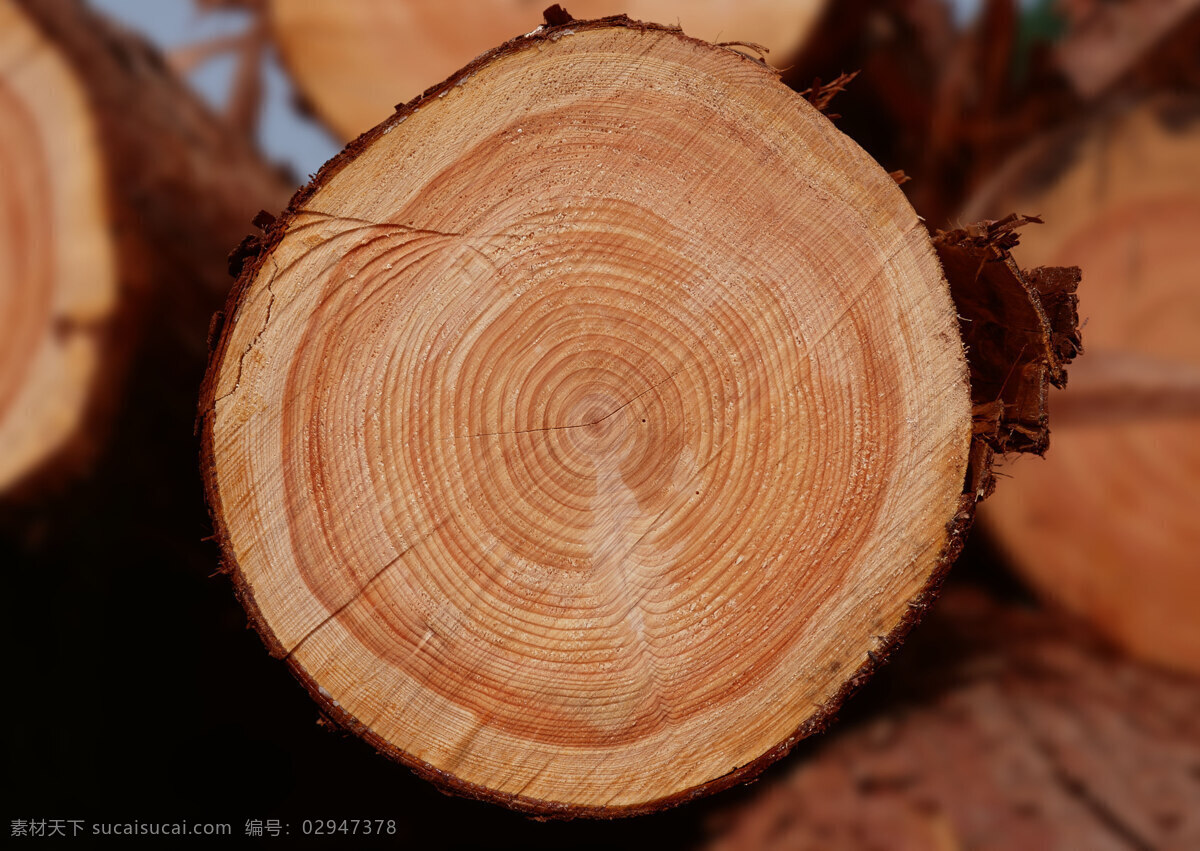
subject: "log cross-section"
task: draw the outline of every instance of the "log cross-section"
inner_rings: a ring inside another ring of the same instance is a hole
[[[241,274],[210,364],[202,406],[206,486],[225,560],[256,626],[331,717],[444,787],[539,814],[627,814],[660,807],[747,778],[821,724],[912,621],[958,544],[973,416],[958,318],[928,234],[889,175],[759,60],[664,29],[619,18],[548,27],[493,50],[365,135],[324,168],[262,236],[243,247]]]
[[[119,286],[114,241],[107,227],[106,172],[88,97],[68,61],[16,4],[0,1],[0,384],[0,494],[65,450],[85,426],[106,347],[94,332],[117,310]]]

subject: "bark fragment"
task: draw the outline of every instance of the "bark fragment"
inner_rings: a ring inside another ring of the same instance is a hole
[[[1065,387],[1067,379],[1066,366],[1081,351],[1076,292],[1081,274],[1078,267],[1044,267],[1022,272],[1010,253],[1019,241],[1018,229],[1041,219],[1013,214],[999,220],[988,220],[956,230],[938,232],[933,243],[943,265],[959,315],[962,336],[968,352],[975,420],[971,478],[981,498],[991,493],[995,482],[989,470],[994,453],[1020,452],[1045,453],[1050,438],[1048,400],[1050,386]]]

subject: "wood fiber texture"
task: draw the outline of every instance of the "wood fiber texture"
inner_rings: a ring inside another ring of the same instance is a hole
[[[759,61],[668,29],[619,18],[546,27],[487,54],[359,139],[321,171],[235,260],[241,274],[211,360],[201,410],[207,490],[225,562],[258,629],[333,719],[445,788],[541,815],[626,815],[660,808],[748,778],[820,726],[910,626],[960,545],[977,496],[963,491],[974,425],[957,315],[929,236],[890,176]]]

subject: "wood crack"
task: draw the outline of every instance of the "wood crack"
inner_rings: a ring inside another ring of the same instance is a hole
[[[355,602],[378,580],[391,568],[400,562],[418,546],[426,541],[444,527],[448,521],[444,520],[436,524],[427,533],[404,549],[367,579],[362,586],[354,595],[331,612],[301,637],[283,657],[285,660],[291,658],[296,651],[313,635],[337,617],[346,609]]]
[[[452,231],[446,231],[393,222],[386,222],[356,217],[339,216],[328,212],[305,207],[296,210],[297,216],[302,214],[318,217],[331,222],[344,222],[369,227],[385,229],[394,229],[409,233],[461,239],[469,239],[476,238],[488,240],[505,239],[511,239],[515,235],[506,233],[490,234],[474,234]]]
[[[219,402],[234,394],[239,389],[242,378],[245,359],[254,348],[261,340],[269,325],[276,296],[272,289],[275,279],[278,274],[278,266],[274,256],[270,257],[274,269],[271,276],[267,281],[265,285],[269,297],[262,325],[240,356],[233,386],[229,391],[214,399],[212,405],[213,411]]]

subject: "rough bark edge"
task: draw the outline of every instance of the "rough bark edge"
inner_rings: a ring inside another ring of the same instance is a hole
[[[217,544],[221,549],[222,571],[230,576],[236,595],[248,614],[248,626],[255,629],[273,657],[282,659],[316,704],[325,720],[366,742],[380,754],[403,765],[445,793],[501,805],[539,820],[585,818],[612,819],[655,813],[752,780],[802,740],[829,727],[840,708],[900,646],[908,632],[934,602],[948,570],[961,551],[974,518],[976,504],[982,497],[975,483],[982,471],[971,463],[955,513],[946,526],[946,537],[936,564],[919,592],[907,602],[907,613],[829,700],[785,739],[749,763],[709,781],[674,794],[635,805],[612,807],[566,804],[499,792],[461,779],[415,757],[381,738],[326,695],[295,657],[290,656],[269,627],[236,560],[216,482],[213,430],[218,373],[230,340],[223,330],[228,317],[236,321],[259,269],[282,240],[289,225],[313,194],[393,125],[454,86],[457,81],[500,58],[584,30],[620,28],[667,33],[710,49],[721,47],[684,34],[680,28],[636,21],[622,15],[586,21],[560,17],[561,7],[547,9],[547,24],[479,56],[463,69],[406,104],[398,105],[392,116],[351,142],[298,190],[280,218],[263,211],[254,221],[262,233],[246,237],[230,256],[229,270],[237,279],[223,311],[214,317],[210,333],[210,362],[201,390],[197,424],[201,437],[201,464],[206,498]],[[775,70],[737,50],[730,50],[742,59]],[[982,474],[990,475],[990,455]]]
[[[823,83],[819,77],[814,79],[812,85],[798,93],[812,104],[816,109],[824,114],[831,120],[836,120],[842,116],[831,112],[829,108],[834,98],[840,93],[846,90],[847,86],[860,74],[860,69],[852,72],[843,72],[828,83]]]
[[[1066,367],[1081,350],[1076,291],[1081,275],[1079,267],[1042,267],[1022,272],[1010,253],[1019,241],[1018,229],[1041,219],[1013,214],[999,220],[985,221],[949,232],[939,231],[933,241],[947,278],[960,320],[960,333],[968,351],[974,424],[968,478],[980,500],[991,494],[996,484],[990,468],[996,453],[1017,452],[1043,454],[1050,442],[1048,399],[1050,386],[1065,387],[1067,379]]]
[[[62,333],[84,333],[99,337],[96,373],[77,430],[62,445],[12,483],[0,497],[0,507],[35,505],[63,496],[72,484],[91,473],[109,443],[134,373],[150,315],[158,312],[172,329],[202,333],[204,319],[227,292],[227,282],[208,258],[227,232],[243,225],[232,217],[230,202],[245,196],[211,190],[220,181],[206,179],[204,172],[171,169],[177,162],[163,163],[166,172],[149,168],[165,139],[191,155],[200,153],[229,173],[228,184],[254,170],[275,180],[278,195],[288,182],[231,132],[169,68],[160,52],[142,37],[114,23],[78,0],[14,0],[17,8],[68,65],[84,95],[95,134],[106,222],[115,262],[116,304],[110,316],[91,325],[58,329]],[[192,332],[180,344],[196,348],[187,357],[202,363],[204,340]],[[242,192],[267,197],[263,185],[243,188]],[[174,108],[168,117],[160,109],[169,102]]]

